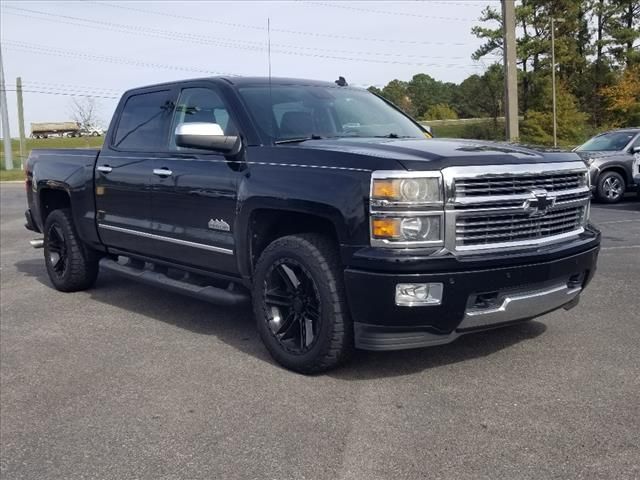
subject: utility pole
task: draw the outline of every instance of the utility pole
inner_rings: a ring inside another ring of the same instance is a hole
[[[5,168],[9,170],[13,169],[12,152],[11,140],[9,124],[5,83],[2,58],[2,53],[0,47],[0,115],[2,123],[2,128],[5,162]]]
[[[513,142],[517,141],[519,136],[518,114],[517,73],[515,21],[515,0],[502,0],[503,35],[504,55],[505,95],[505,116],[506,134],[507,140]]]
[[[22,85],[21,77],[16,77],[16,92],[17,98],[18,118],[19,136],[20,154],[21,168],[23,168],[26,154],[26,143],[25,139],[24,118],[23,104]]]
[[[556,68],[555,57],[555,33],[554,18],[551,18],[551,42],[552,64],[552,93],[553,127],[553,139],[554,147],[557,147],[557,122],[556,99],[556,87],[555,72]]]
[[[557,147],[557,114],[556,91],[556,72],[555,49],[555,22],[564,22],[563,18],[556,19],[552,17],[550,21],[551,23],[551,43],[552,83],[552,98],[553,120],[553,135],[554,147]]]

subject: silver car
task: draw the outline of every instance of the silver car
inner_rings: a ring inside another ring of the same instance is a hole
[[[596,198],[602,202],[611,203],[619,202],[623,198],[626,191],[640,188],[638,173],[633,171],[634,157],[640,154],[640,127],[638,128],[627,128],[615,130],[596,135],[575,150],[587,164],[590,172],[592,189]]]

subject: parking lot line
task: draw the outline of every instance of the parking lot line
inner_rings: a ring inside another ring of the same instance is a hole
[[[628,245],[624,246],[617,246],[605,247],[601,247],[601,251],[609,250],[613,250],[628,249],[640,248],[640,245]]]
[[[637,219],[628,219],[626,220],[609,221],[596,223],[599,225],[604,225],[613,224],[624,223],[635,222],[640,221]]]

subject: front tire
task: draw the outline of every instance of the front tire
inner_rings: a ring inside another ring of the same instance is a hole
[[[258,331],[267,349],[276,361],[287,368],[302,373],[317,373],[334,368],[347,359],[353,350],[353,329],[347,306],[338,251],[327,237],[317,234],[298,234],[277,239],[264,250],[257,263],[254,276],[253,303]]]
[[[74,226],[70,209],[60,209],[52,211],[47,217],[44,228],[44,251],[45,263],[50,280],[57,290],[65,292],[73,292],[88,289],[94,284],[98,274],[98,255],[80,241]]]
[[[606,171],[598,177],[597,190],[597,196],[600,201],[611,204],[620,202],[624,197],[626,186],[624,177],[615,171]]]

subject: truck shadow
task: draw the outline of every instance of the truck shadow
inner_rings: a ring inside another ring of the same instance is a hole
[[[212,335],[228,345],[267,363],[276,368],[281,368],[273,361],[263,345],[255,328],[252,310],[249,305],[238,308],[221,307],[125,279],[108,272],[101,272],[96,287],[86,292],[93,300],[201,335]],[[476,333],[465,336],[448,345],[419,349],[390,352],[378,352],[356,351],[351,361],[343,367],[328,373],[334,379],[353,381],[401,376],[487,356],[526,340],[532,339],[544,333],[546,326],[540,322],[532,321],[492,331]],[[37,280],[48,288],[52,288],[41,259],[15,262],[18,271]]]
[[[333,377],[346,380],[369,380],[379,378],[402,376],[488,356],[515,345],[520,342],[532,339],[544,333],[547,329],[546,325],[537,321],[530,321],[502,328],[469,334],[461,337],[449,344],[425,348],[386,352],[356,351],[352,360],[346,367],[329,373]]]
[[[596,210],[600,209],[605,210],[610,210],[629,211],[636,212],[640,211],[640,194],[633,192],[631,193],[627,193],[625,197],[621,202],[614,204],[608,204],[596,201],[593,202],[591,208]]]

